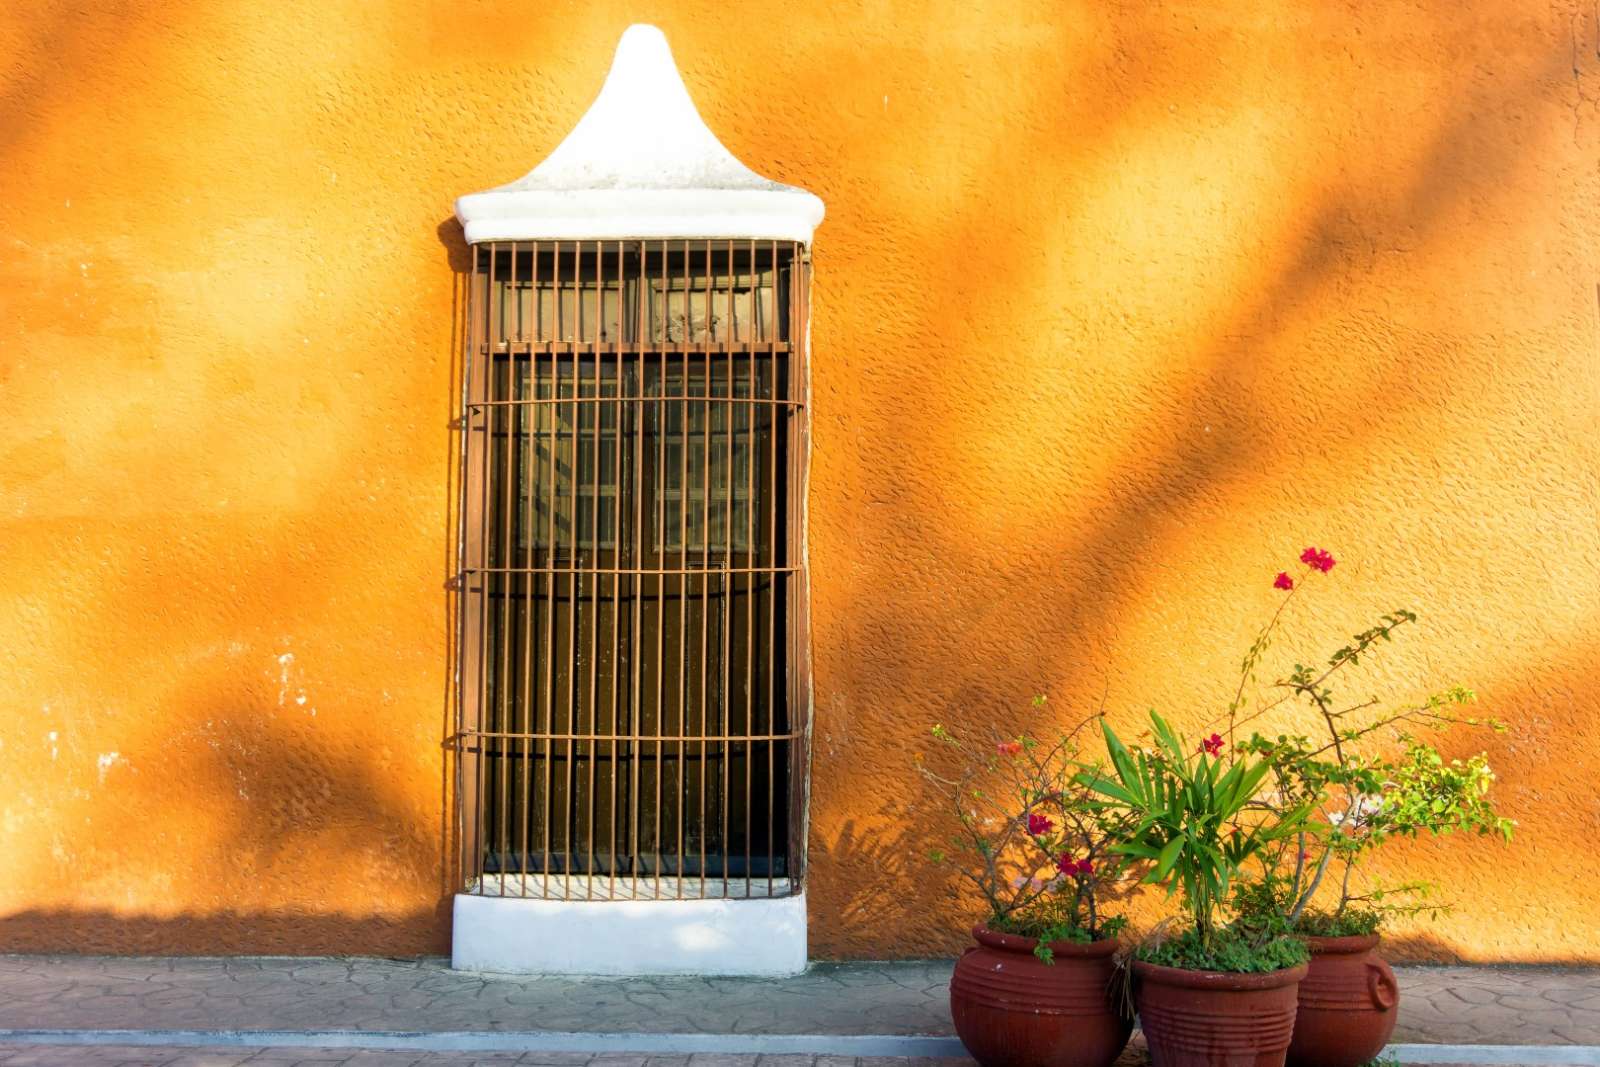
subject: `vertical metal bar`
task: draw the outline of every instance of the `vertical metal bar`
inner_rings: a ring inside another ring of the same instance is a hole
[[[735,359],[732,346],[726,343],[732,333],[732,318],[734,302],[733,262],[733,242],[729,238],[726,242],[725,269],[729,329],[724,338],[722,364],[725,369],[727,381],[722,430],[726,443],[723,477],[726,484],[723,514],[723,569],[719,581],[722,648],[718,659],[721,669],[719,726],[722,775],[720,802],[722,825],[720,844],[722,871],[722,896],[731,896],[731,791],[730,787],[732,742],[728,739],[732,732],[730,687],[731,683],[731,640],[733,596],[729,574],[734,562],[735,541],[733,531],[735,415],[740,406],[735,401]]]
[[[555,605],[558,599],[557,566],[562,540],[559,517],[562,510],[562,410],[562,347],[566,340],[566,290],[562,283],[562,242],[550,242],[550,301],[555,314],[555,333],[550,347],[550,543],[548,548],[550,593],[550,629],[555,630]],[[562,821],[562,865],[559,884],[565,898],[572,871],[566,854],[570,845],[572,796],[569,784],[557,813]],[[555,730],[555,706],[558,700],[555,664],[555,640],[553,632],[550,641],[550,734],[571,733],[571,725],[563,721],[563,729]],[[564,746],[552,737],[550,747],[552,779],[549,792],[554,795],[555,748]],[[563,780],[571,775],[571,758],[562,758]],[[555,834],[555,823],[550,821],[548,833]]]
[[[533,531],[533,419],[537,406],[531,402],[535,399],[536,369],[533,346],[529,337],[519,290],[518,309],[518,335],[528,342],[526,387],[522,391],[522,404],[514,410],[519,432],[519,457],[522,461],[516,491],[526,497],[521,526],[521,535],[524,539],[523,610],[522,614],[523,644],[522,683],[522,796],[518,811],[521,824],[519,855],[519,896],[529,896],[529,868],[531,777],[533,770],[531,755],[534,730],[532,692],[532,652],[534,640],[534,615],[533,589],[535,578],[533,567],[534,538]],[[516,264],[521,251],[519,245],[513,253],[513,280],[517,277]],[[530,300],[536,300],[537,294],[530,281],[529,288]]]
[[[616,877],[619,860],[617,848],[617,780],[620,769],[619,738],[620,630],[624,611],[621,590],[623,560],[622,491],[624,483],[622,434],[625,388],[620,338],[614,333],[609,336],[614,352],[614,385],[616,397],[613,408],[613,458],[615,482],[612,510],[611,557],[613,564],[610,617],[610,693],[609,790],[608,820],[610,829],[607,897],[616,898]],[[624,295],[623,244],[617,240],[614,262],[617,291],[618,328],[616,333],[620,333]],[[602,313],[602,333],[605,322]]]
[[[469,628],[466,623],[470,587],[467,530],[468,483],[473,397],[477,271],[475,246],[469,245],[468,250],[472,260],[460,298],[463,318],[461,342],[464,349],[460,403],[457,425],[459,429],[458,492],[455,537],[455,659],[451,665],[455,723],[451,760],[452,815],[457,849],[454,890],[464,888],[467,883],[463,861],[466,819],[465,778],[462,757],[462,744],[469,725],[466,697],[467,677],[464,671]]]
[[[568,469],[570,489],[569,552],[566,570],[569,603],[567,665],[567,789],[566,877],[563,898],[571,898],[574,860],[579,853],[575,841],[575,815],[578,805],[575,795],[576,736],[578,732],[577,620],[579,603],[578,534],[580,507],[578,465],[581,377],[577,340],[569,346],[572,358],[572,387],[569,411],[571,426],[571,443]],[[575,313],[582,303],[578,298],[577,282],[581,264],[578,244],[574,242],[574,259],[571,284],[575,294]],[[558,262],[561,253],[557,243]]]
[[[510,317],[505,297],[516,297],[516,246],[513,242],[510,252],[510,279],[502,291],[500,322],[502,333],[506,338],[504,366],[505,390],[499,419],[504,461],[497,497],[500,512],[499,641],[500,660],[496,688],[497,750],[496,769],[498,780],[496,821],[498,825],[500,896],[506,896],[506,871],[511,845],[509,819],[512,764],[507,754],[514,712],[514,695],[511,684],[512,578],[513,549],[512,544],[514,507],[512,501],[515,488],[513,438],[511,430],[516,392],[513,346],[506,331]]]
[[[479,679],[473,675],[479,663],[484,635],[477,619],[478,603],[472,596],[472,579],[477,577],[481,602],[484,573],[480,556],[482,546],[475,520],[482,503],[481,484],[488,471],[477,421],[484,409],[479,405],[483,374],[479,371],[480,347],[488,348],[482,330],[486,323],[486,287],[478,247],[470,244],[471,266],[467,293],[466,348],[461,425],[463,450],[458,555],[460,657],[457,668],[458,733],[455,742],[456,793],[460,887],[481,894],[480,863],[475,844],[482,815],[477,802],[478,766],[470,756],[469,741],[474,744],[482,727],[482,706],[477,697]]]
[[[665,336],[659,339],[651,338],[658,347],[657,398],[651,408],[654,419],[656,454],[652,477],[655,508],[655,560],[658,570],[654,662],[655,671],[656,747],[654,843],[655,876],[654,899],[661,900],[662,846],[663,822],[662,813],[665,741],[663,645],[666,605],[666,586],[665,567],[666,551],[664,475],[665,459],[665,401],[668,376]],[[664,239],[660,244],[660,263],[663,335],[667,333],[670,315],[666,245]],[[654,286],[650,289],[652,310],[655,302]]]
[[[786,814],[786,872],[791,892],[797,891],[803,874],[805,838],[803,833],[806,786],[806,765],[804,719],[809,703],[805,698],[805,643],[808,630],[807,581],[801,539],[804,510],[805,483],[803,476],[807,450],[808,412],[800,406],[806,398],[807,354],[806,324],[809,314],[809,259],[803,247],[795,243],[790,250],[788,336],[790,413],[787,438],[788,504],[785,542],[791,563],[786,616],[786,675],[788,804]]]
[[[712,297],[710,271],[710,242],[706,240],[704,274],[707,336],[703,344],[703,380],[704,398],[701,404],[703,448],[701,473],[703,502],[701,532],[703,546],[700,573],[700,667],[698,676],[700,699],[699,809],[700,849],[700,896],[704,898],[706,889],[706,840],[708,836],[706,809],[708,772],[707,745],[709,668],[708,629],[710,612],[709,589],[712,538],[711,525],[712,476],[711,428],[715,412],[710,334]]]
[[[600,535],[599,520],[600,488],[600,429],[604,408],[599,339],[601,288],[603,284],[601,242],[595,241],[596,313],[590,340],[590,356],[593,366],[593,397],[589,405],[593,422],[591,441],[594,475],[590,505],[590,567],[591,621],[589,645],[589,730],[588,753],[589,779],[587,793],[587,852],[585,896],[591,899],[594,885],[595,854],[594,849],[595,825],[596,777],[599,766],[598,716],[599,712],[598,680],[599,666],[599,587]]]
[[[761,555],[757,552],[756,519],[757,514],[756,475],[759,450],[755,419],[761,410],[756,364],[757,360],[754,330],[746,330],[750,335],[744,347],[750,402],[747,406],[748,437],[746,459],[746,519],[745,558],[750,569],[746,576],[746,659],[744,763],[745,781],[744,825],[745,897],[750,898],[753,887],[753,872],[751,858],[752,818],[752,783],[755,758],[753,737],[755,733],[753,719],[757,694],[755,690],[755,618],[759,597],[760,576],[756,569]],[[755,267],[755,242],[752,238],[749,244],[749,260],[751,272],[752,316],[759,296]]]
[[[544,572],[542,577],[546,599],[546,618],[544,666],[546,678],[544,709],[547,736],[556,734],[556,670],[555,666],[556,582],[555,562],[559,535],[557,517],[559,508],[557,428],[560,408],[556,402],[559,396],[560,368],[557,343],[546,343],[550,359],[549,374],[550,403],[540,408],[548,429],[546,445],[549,467],[544,487],[547,532],[543,545]],[[544,765],[542,863],[544,899],[550,899],[550,879],[554,830],[552,806],[557,746],[552,735],[544,739]],[[560,340],[560,259],[558,243],[552,261],[553,314],[556,321],[552,341]],[[534,242],[534,253],[537,262],[542,242]],[[541,306],[539,314],[541,338],[545,328]]]
[[[474,847],[480,893],[485,891],[485,798],[486,790],[485,731],[493,725],[486,721],[489,704],[490,606],[489,585],[492,578],[489,533],[493,460],[493,428],[495,389],[494,365],[497,243],[490,243],[489,268],[486,286],[486,328],[485,381],[487,405],[484,409],[484,451],[486,472],[482,487],[481,527],[479,532],[481,609],[479,653],[479,722],[476,740],[477,786],[477,808],[479,815],[475,829]]]
[[[524,477],[528,480],[527,547],[528,584],[527,621],[527,648],[530,654],[537,640],[538,612],[534,590],[542,585],[545,577],[534,570],[539,533],[534,497],[543,482],[536,467],[538,421],[546,407],[538,404],[540,368],[537,343],[542,339],[542,318],[540,306],[538,241],[529,242],[529,316],[532,321],[528,352],[527,467]],[[529,827],[529,841],[523,864],[524,895],[531,895],[529,868],[531,861],[533,814],[532,782],[542,767],[546,790],[548,786],[549,759],[546,751],[541,758],[533,760],[526,773],[527,781],[523,814],[524,824]],[[528,731],[532,735],[538,731],[537,712],[542,704],[534,690],[536,686],[536,668],[530,663],[525,669]],[[525,753],[531,753],[548,744],[530,736]],[[548,821],[547,817],[541,827],[544,854],[548,854]],[[548,863],[541,867],[544,884],[548,885]]]
[[[767,742],[768,767],[767,784],[767,857],[768,897],[773,896],[774,878],[774,852],[775,754],[777,727],[776,715],[777,705],[776,650],[778,639],[776,604],[777,585],[780,580],[777,517],[778,460],[778,418],[787,414],[787,407],[776,402],[780,399],[777,374],[777,336],[778,302],[780,293],[776,240],[770,244],[770,260],[772,275],[773,308],[767,323],[771,372],[772,425],[771,438],[770,538],[769,557],[773,567],[769,613],[768,658],[769,692]]]
[[[643,566],[644,429],[647,403],[639,403],[634,410],[634,443],[631,455],[633,478],[633,552],[631,561],[635,570],[630,583],[634,603],[633,624],[630,634],[631,700],[629,708],[631,741],[629,753],[631,785],[628,815],[629,839],[629,870],[633,892],[636,897],[642,875],[639,846],[642,704],[642,679],[641,670],[644,578],[638,569]],[[634,316],[635,327],[630,348],[636,383],[632,395],[646,396],[643,318],[648,277],[645,268],[646,245],[640,241],[636,254],[638,259]],[[626,317],[626,306],[621,313]]]
[[[677,829],[677,851],[678,877],[676,884],[677,896],[681,898],[686,877],[684,866],[684,818],[688,801],[687,762],[684,737],[687,733],[688,558],[689,548],[688,528],[689,498],[688,467],[690,401],[689,337],[692,324],[692,308],[689,300],[692,289],[689,273],[689,244],[685,241],[682,246],[682,261],[684,324],[680,349],[682,384],[681,423],[679,428],[681,468],[679,484],[680,547],[679,602],[679,692],[678,745],[679,787]]]

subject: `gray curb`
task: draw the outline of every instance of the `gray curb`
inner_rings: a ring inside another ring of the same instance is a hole
[[[495,1051],[676,1054],[711,1053],[752,1055],[789,1053],[867,1057],[965,1057],[957,1038],[931,1035],[797,1035],[557,1032],[545,1031],[361,1031],[0,1029],[0,1044],[77,1045],[370,1048],[449,1052]],[[1395,1044],[1385,1051],[1406,1064],[1523,1065],[1527,1067],[1600,1067],[1600,1045]]]

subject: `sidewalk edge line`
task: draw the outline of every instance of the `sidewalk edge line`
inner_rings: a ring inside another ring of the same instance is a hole
[[[792,1053],[855,1056],[965,1056],[959,1038],[935,1035],[885,1035],[686,1033],[609,1033],[541,1031],[382,1031],[246,1030],[20,1029],[0,1029],[0,1044],[224,1046],[365,1048],[434,1051],[526,1051],[541,1052],[691,1054],[697,1053],[760,1054]]]
[[[0,1044],[73,1045],[372,1048],[448,1052],[496,1051],[677,1054],[714,1053],[751,1055],[789,1053],[848,1056],[965,1057],[965,1051],[956,1037],[929,1035],[614,1033],[539,1031],[437,1031],[110,1029],[8,1029],[0,1029]],[[1600,1067],[1600,1045],[1518,1045],[1401,1043],[1389,1045],[1385,1051],[1404,1064],[1524,1065],[1528,1067]]]
[[[1457,1063],[1483,1065],[1525,1065],[1529,1067],[1600,1067],[1600,1045],[1515,1045],[1401,1043],[1388,1045],[1384,1052],[1392,1055],[1402,1063],[1427,1064]]]

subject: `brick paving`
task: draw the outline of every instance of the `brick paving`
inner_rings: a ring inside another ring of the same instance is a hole
[[[59,1045],[0,1045],[0,1065],[7,1067],[266,1067],[560,1067],[976,1067],[968,1058],[697,1054],[692,1056],[654,1056],[614,1054],[483,1052],[427,1052],[304,1047],[284,1048],[124,1045],[71,1046]],[[1117,1067],[1148,1067],[1148,1057],[1140,1049],[1120,1059]],[[1432,1064],[1428,1067],[1472,1067],[1476,1065]]]
[[[250,1067],[459,1067],[522,1065],[526,1067],[975,1067],[970,1059],[925,1058],[699,1054],[692,1056],[646,1056],[642,1055],[491,1052],[425,1052],[323,1048],[233,1048],[229,1047],[0,1045],[0,1064],[4,1067]]]
[[[667,978],[603,979],[475,974],[452,971],[442,960],[400,961],[373,959],[29,957],[0,957],[0,1028],[557,1031],[561,1032],[951,1034],[946,998],[950,963],[818,965],[791,979]]]
[[[103,1030],[241,1032],[541,1033],[747,1036],[856,1035],[947,1038],[953,1035],[946,1004],[950,961],[818,964],[799,977],[777,980],[684,977],[609,979],[473,974],[453,971],[441,960],[0,956],[0,1030]],[[1396,968],[1403,996],[1396,1044],[1600,1046],[1600,969],[1543,967],[1409,967]],[[474,1063],[564,1064],[598,1067],[865,1067],[870,1061],[845,1057],[665,1056],[487,1052],[365,1051],[300,1047],[202,1049],[38,1044],[0,1047],[0,1067],[34,1064],[367,1063],[446,1067]],[[936,1061],[885,1059],[881,1067],[924,1067]],[[1143,1062],[1138,1046],[1130,1051],[1127,1067]]]

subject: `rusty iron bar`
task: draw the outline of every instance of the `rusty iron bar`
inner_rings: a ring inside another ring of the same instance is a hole
[[[797,551],[804,453],[805,250],[787,242],[655,241],[495,242],[475,247],[469,284],[461,415],[463,472],[458,591],[456,766],[465,889],[483,894],[635,899],[647,880],[655,898],[753,895],[759,878],[770,895],[798,891],[803,854],[804,743],[803,630],[796,625],[805,575]]]

